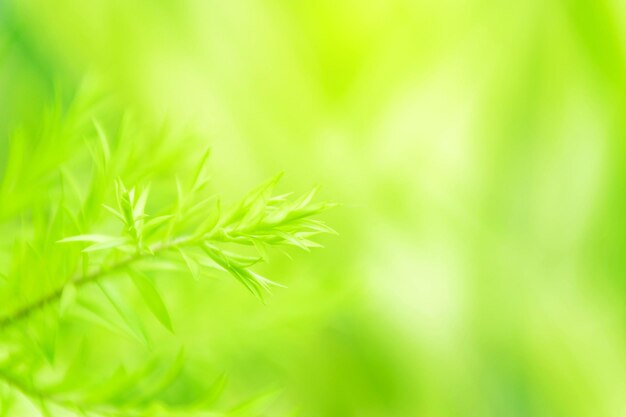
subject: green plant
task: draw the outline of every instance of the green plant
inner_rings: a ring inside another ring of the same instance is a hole
[[[197,158],[198,139],[164,130],[139,129],[130,116],[101,110],[110,125],[119,125],[117,132],[109,138],[102,124],[89,116],[97,113],[96,100],[79,95],[71,105],[56,104],[37,129],[18,130],[12,137],[0,170],[0,225],[2,232],[0,283],[0,416],[33,412],[33,404],[42,416],[65,415],[108,416],[207,415],[225,383],[221,377],[212,383],[194,384],[184,380],[185,357],[182,349],[174,360],[154,357],[139,369],[129,371],[123,366],[105,365],[106,380],[92,380],[82,361],[90,343],[87,336],[79,347],[65,345],[64,331],[78,320],[94,323],[149,345],[144,318],[132,311],[120,282],[131,282],[150,312],[170,332],[175,330],[158,283],[159,271],[175,271],[176,276],[189,275],[197,279],[214,271],[231,275],[260,300],[276,283],[254,271],[255,265],[266,260],[269,249],[290,245],[306,250],[320,245],[313,240],[314,236],[334,231],[315,217],[333,204],[312,202],[317,189],[294,199],[290,194],[274,195],[280,175],[265,183],[227,210],[211,188],[207,173],[208,151]],[[169,401],[168,392],[182,387],[195,393],[183,401]],[[151,199],[150,189],[160,190],[156,199]],[[232,411],[244,416],[245,407]]]

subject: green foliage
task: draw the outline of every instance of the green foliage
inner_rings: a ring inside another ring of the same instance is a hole
[[[189,276],[197,280],[221,274],[230,275],[261,301],[276,283],[254,271],[257,264],[266,261],[271,248],[293,246],[306,250],[321,246],[313,240],[317,235],[334,231],[315,217],[334,205],[313,201],[316,189],[298,198],[274,194],[280,175],[252,191],[229,209],[223,209],[221,200],[211,188],[208,172],[209,151],[196,160],[193,150],[200,146],[198,139],[181,133],[141,130],[129,115],[117,116],[114,108],[104,112],[110,126],[120,126],[112,137],[104,123],[77,115],[76,102],[63,110],[57,107],[39,134],[23,130],[15,134],[2,169],[0,193],[4,198],[1,225],[8,240],[3,240],[0,301],[0,415],[9,415],[20,407],[43,416],[158,416],[231,415],[228,411],[217,412],[214,405],[224,387],[224,377],[200,383],[190,380],[182,349],[174,357],[152,354],[143,366],[129,370],[121,358],[107,358],[108,378],[96,379],[84,365],[86,356],[95,355],[93,343],[86,336],[80,346],[67,346],[64,336],[78,320],[101,327],[122,338],[128,337],[151,351],[150,322],[129,303],[134,294],[139,296],[156,321],[171,333],[177,331],[157,271],[171,271],[176,279]],[[171,401],[171,392],[187,389],[195,393],[184,401]],[[159,189],[158,195],[175,197],[151,199],[151,190]],[[235,407],[232,415],[241,415],[241,407]]]
[[[241,401],[275,385],[286,388],[267,411],[243,411],[258,417],[521,416],[620,417],[626,414],[626,280],[626,197],[626,3],[622,0],[580,1],[280,0],[0,0],[0,300],[0,317],[6,317],[62,286],[68,276],[83,277],[139,251],[133,236],[102,203],[118,211],[116,179],[138,196],[149,187],[143,224],[164,222],[140,243],[142,258],[87,285],[66,284],[58,300],[0,334],[0,356],[16,378],[39,389],[61,379],[67,368],[77,376],[57,391],[91,390],[110,379],[120,365],[128,377],[153,360],[172,365],[184,344],[185,367],[159,400],[169,408],[204,396],[225,372],[229,381],[224,393],[207,407],[230,411]],[[285,191],[304,190],[311,180],[324,182],[327,193],[353,207],[324,214],[343,238],[319,237],[330,250],[307,253],[290,249],[295,263],[278,254],[267,264],[252,261],[277,253],[264,234],[230,230],[228,235],[246,243],[226,241],[216,234],[210,244],[222,252],[215,258],[235,271],[235,277],[210,257],[202,244],[177,247],[151,255],[146,250],[160,239],[190,236],[225,222],[249,187],[283,169],[290,175],[279,184]],[[0,417],[38,417],[38,411],[4,383],[0,383]],[[130,268],[147,277],[169,313],[173,335],[157,316],[130,276]],[[255,282],[241,268],[290,286],[288,291],[273,287],[266,307],[242,287]],[[56,242],[83,233],[125,239],[123,247],[82,252],[98,242]],[[196,201],[190,192],[209,141],[212,178]],[[73,99],[74,86],[87,75],[82,93]],[[108,87],[103,101],[96,80]],[[262,408],[263,398],[247,403]],[[125,116],[113,109],[133,109]]]

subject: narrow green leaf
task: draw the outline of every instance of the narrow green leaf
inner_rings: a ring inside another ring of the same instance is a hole
[[[154,284],[149,278],[140,272],[132,268],[128,268],[129,274],[133,282],[144,299],[144,300],[151,311],[161,324],[170,331],[173,332],[173,329],[170,317],[168,311],[162,298]]]
[[[321,221],[317,220],[308,219],[301,221],[301,225],[317,232],[337,235],[339,233],[332,228]]]
[[[211,149],[207,147],[207,149],[202,156],[196,168],[196,170],[192,178],[192,190],[195,191],[201,188],[199,184],[200,184],[202,173],[204,170],[211,153]]]
[[[123,215],[117,210],[105,204],[102,204],[102,206],[116,217],[123,223],[125,223],[125,219]]]
[[[70,314],[73,319],[78,319],[90,324],[95,324],[112,332],[126,337],[130,336],[131,339],[135,339],[135,335],[131,333],[125,328],[119,324],[111,320],[97,308],[89,304],[83,303],[79,303],[79,308],[71,310]]]
[[[99,243],[104,243],[110,241],[119,239],[118,237],[105,235],[93,234],[85,234],[83,235],[79,235],[66,238],[59,240],[58,243],[80,242]]]
[[[315,186],[310,192],[299,199],[295,202],[294,203],[295,208],[298,209],[302,208],[306,206],[311,202],[313,198],[319,191],[320,186]]]
[[[130,243],[128,238],[116,238],[111,240],[94,244],[89,246],[82,251],[85,252],[92,252],[104,250],[113,248],[117,248],[129,243]]]
[[[240,282],[254,295],[262,301],[263,301],[263,290],[270,292],[270,286],[282,286],[249,270],[235,259],[229,257],[226,252],[212,245],[205,243],[202,247],[206,254]]]
[[[181,256],[188,268],[191,273],[192,276],[196,281],[199,280],[199,273],[200,275],[199,267],[198,263],[181,248],[177,248]]]
[[[300,248],[308,252],[310,251],[306,244],[304,244],[301,240],[294,236],[288,233],[280,232],[275,233],[280,237],[287,243]]]
[[[118,293],[114,287],[104,282],[97,282],[98,287],[108,302],[113,308],[119,317],[124,322],[125,332],[131,335],[142,344],[147,347],[150,347],[150,341],[147,333],[140,320],[134,310],[128,307],[125,301]]]
[[[152,218],[145,222],[143,227],[144,233],[148,234],[153,232],[161,226],[166,222],[174,217],[173,215],[162,215],[164,216],[160,216]]]
[[[150,186],[147,186],[141,193],[138,198],[133,208],[133,215],[135,219],[138,219],[144,214],[145,208],[150,190]]]
[[[216,228],[220,221],[221,217],[221,202],[219,196],[215,201],[215,205],[213,209],[209,211],[209,213],[205,220],[201,223],[194,235],[198,237],[202,236],[211,232]]]

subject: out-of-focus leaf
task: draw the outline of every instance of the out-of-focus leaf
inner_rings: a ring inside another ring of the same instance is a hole
[[[86,234],[82,235],[78,235],[62,239],[57,242],[61,243],[78,242],[103,243],[119,240],[119,237],[113,236],[94,234]]]
[[[129,274],[133,282],[142,296],[148,307],[161,324],[170,331],[173,332],[173,329],[169,313],[165,304],[154,283],[146,276],[144,274],[133,268],[128,268]]]
[[[187,267],[191,273],[192,277],[196,280],[199,280],[199,273],[200,275],[199,267],[198,263],[190,256],[186,253],[184,249],[178,248],[178,250]]]

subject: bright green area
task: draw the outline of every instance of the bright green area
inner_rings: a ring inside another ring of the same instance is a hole
[[[154,271],[170,317],[173,335],[149,314],[159,303],[145,303],[123,278],[115,285],[127,308],[144,318],[151,346],[80,318],[66,318],[55,348],[61,352],[49,369],[62,368],[76,356],[81,338],[91,348],[81,361],[93,376],[107,378],[121,362],[129,369],[141,367],[151,356],[173,361],[182,345],[185,349],[185,383],[169,392],[168,402],[180,402],[225,373],[229,379],[217,410],[278,389],[276,397],[249,415],[320,417],[445,417],[449,416],[618,417],[626,413],[626,7],[621,1],[370,0],[271,1],[207,0],[5,0],[0,3],[0,175],[7,176],[10,143],[25,143],[23,165],[0,190],[1,273],[8,274],[15,242],[46,222],[30,214],[55,193],[59,166],[73,172],[80,189],[92,172],[87,144],[97,136],[90,119],[97,118],[125,158],[116,169],[128,185],[149,181],[156,208],[176,198],[174,176],[183,176],[210,145],[211,189],[231,202],[280,171],[286,172],[278,191],[302,193],[321,183],[320,197],[343,205],[320,216],[340,233],[319,238],[326,249],[286,250],[293,259],[274,251],[261,272],[281,284],[263,305],[234,280],[219,273],[194,279],[181,272]],[[20,296],[3,292],[0,280],[0,312],[11,311]],[[116,137],[125,109],[133,121],[132,133]],[[115,177],[102,178],[103,200],[112,199]],[[38,339],[46,325],[31,328]],[[27,408],[7,415],[31,415]],[[67,114],[56,118],[50,108]]]

